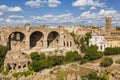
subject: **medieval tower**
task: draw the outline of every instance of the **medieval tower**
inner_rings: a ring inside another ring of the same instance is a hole
[[[105,23],[106,21],[105,28],[107,37],[108,36],[110,36],[112,28],[112,18],[111,17],[107,17]]]

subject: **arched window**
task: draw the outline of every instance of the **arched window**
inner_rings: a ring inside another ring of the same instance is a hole
[[[47,39],[47,46],[50,47],[57,47],[55,46],[59,45],[59,40],[60,36],[58,32],[54,31],[53,31],[49,33]]]
[[[69,42],[67,40],[67,47],[69,47]]]
[[[64,48],[66,45],[64,40],[64,42]]]
[[[70,40],[70,47],[72,47],[72,42]]]
[[[30,48],[37,47],[43,47],[43,41],[40,39],[43,39],[44,36],[42,32],[38,31],[33,32],[30,36]]]

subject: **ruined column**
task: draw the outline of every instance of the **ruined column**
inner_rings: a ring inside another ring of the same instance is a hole
[[[11,71],[15,71],[12,69],[14,69],[14,65],[12,64],[9,66],[11,67]]]
[[[63,39],[64,41],[63,36],[63,31],[62,31],[58,34],[60,35],[59,42],[59,47],[64,47],[64,43]]]
[[[26,38],[25,43],[26,49],[30,49],[30,34],[29,36],[30,32],[29,34],[30,28],[30,24],[26,23],[28,24],[25,24],[26,34]]]
[[[47,36],[48,38],[46,31],[44,35],[46,36],[44,36],[43,45],[44,48],[47,48]]]
[[[18,65],[15,66],[15,71],[19,72],[18,71]]]

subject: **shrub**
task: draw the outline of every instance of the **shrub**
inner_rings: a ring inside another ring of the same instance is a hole
[[[112,58],[105,57],[107,58],[102,58],[104,59],[100,62],[100,66],[103,67],[107,67],[111,66],[113,62]]]
[[[33,73],[33,71],[30,70],[22,72],[23,75],[27,76]]]
[[[7,52],[8,48],[5,46],[0,45],[0,68],[2,66]]]
[[[113,55],[120,54],[120,47],[114,47],[112,48],[105,48],[104,54],[107,55]]]
[[[13,73],[12,76],[17,78],[21,73],[19,72],[17,73]]]
[[[86,59],[82,58],[80,62],[80,64],[84,64],[84,63],[88,62],[88,59]]]
[[[28,71],[20,72],[16,72],[12,74],[12,76],[18,78],[20,76],[24,76],[22,75],[27,76],[33,73],[33,71],[29,70]]]
[[[96,45],[92,45],[90,46],[89,46],[85,55],[85,58],[89,60],[94,60],[102,57],[103,55],[103,53],[98,51],[97,52],[98,48]]]
[[[49,65],[49,67],[62,64],[64,61],[64,56],[57,56],[53,55],[55,56],[48,56],[47,58]]]
[[[101,80],[109,80],[109,76],[108,73],[103,73],[102,77],[101,75]]]
[[[7,65],[5,72],[4,70],[3,74],[6,75],[9,73],[9,69]]]
[[[32,60],[39,60],[40,58],[40,56],[38,52],[32,52],[30,55]]]
[[[68,52],[67,52],[65,56],[65,61],[67,62],[71,62],[78,61],[82,58],[81,57],[78,53],[77,51],[70,51]]]
[[[45,59],[46,58],[45,53],[41,52],[40,55],[40,59]]]
[[[31,65],[30,65],[35,72],[37,72],[43,69],[48,67],[49,66],[48,63],[47,59],[41,59],[43,60],[35,61],[37,60],[33,61],[32,61]]]
[[[83,80],[101,80],[101,78],[94,72],[92,73],[91,73],[88,75],[83,77]]]

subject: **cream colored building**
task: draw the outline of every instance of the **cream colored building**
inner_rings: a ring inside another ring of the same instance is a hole
[[[98,47],[98,51],[104,51],[107,46],[108,48],[108,43],[105,39],[104,36],[100,35],[98,35],[98,34],[93,32],[92,35],[92,37],[89,41],[89,46],[94,45],[96,45]]]

